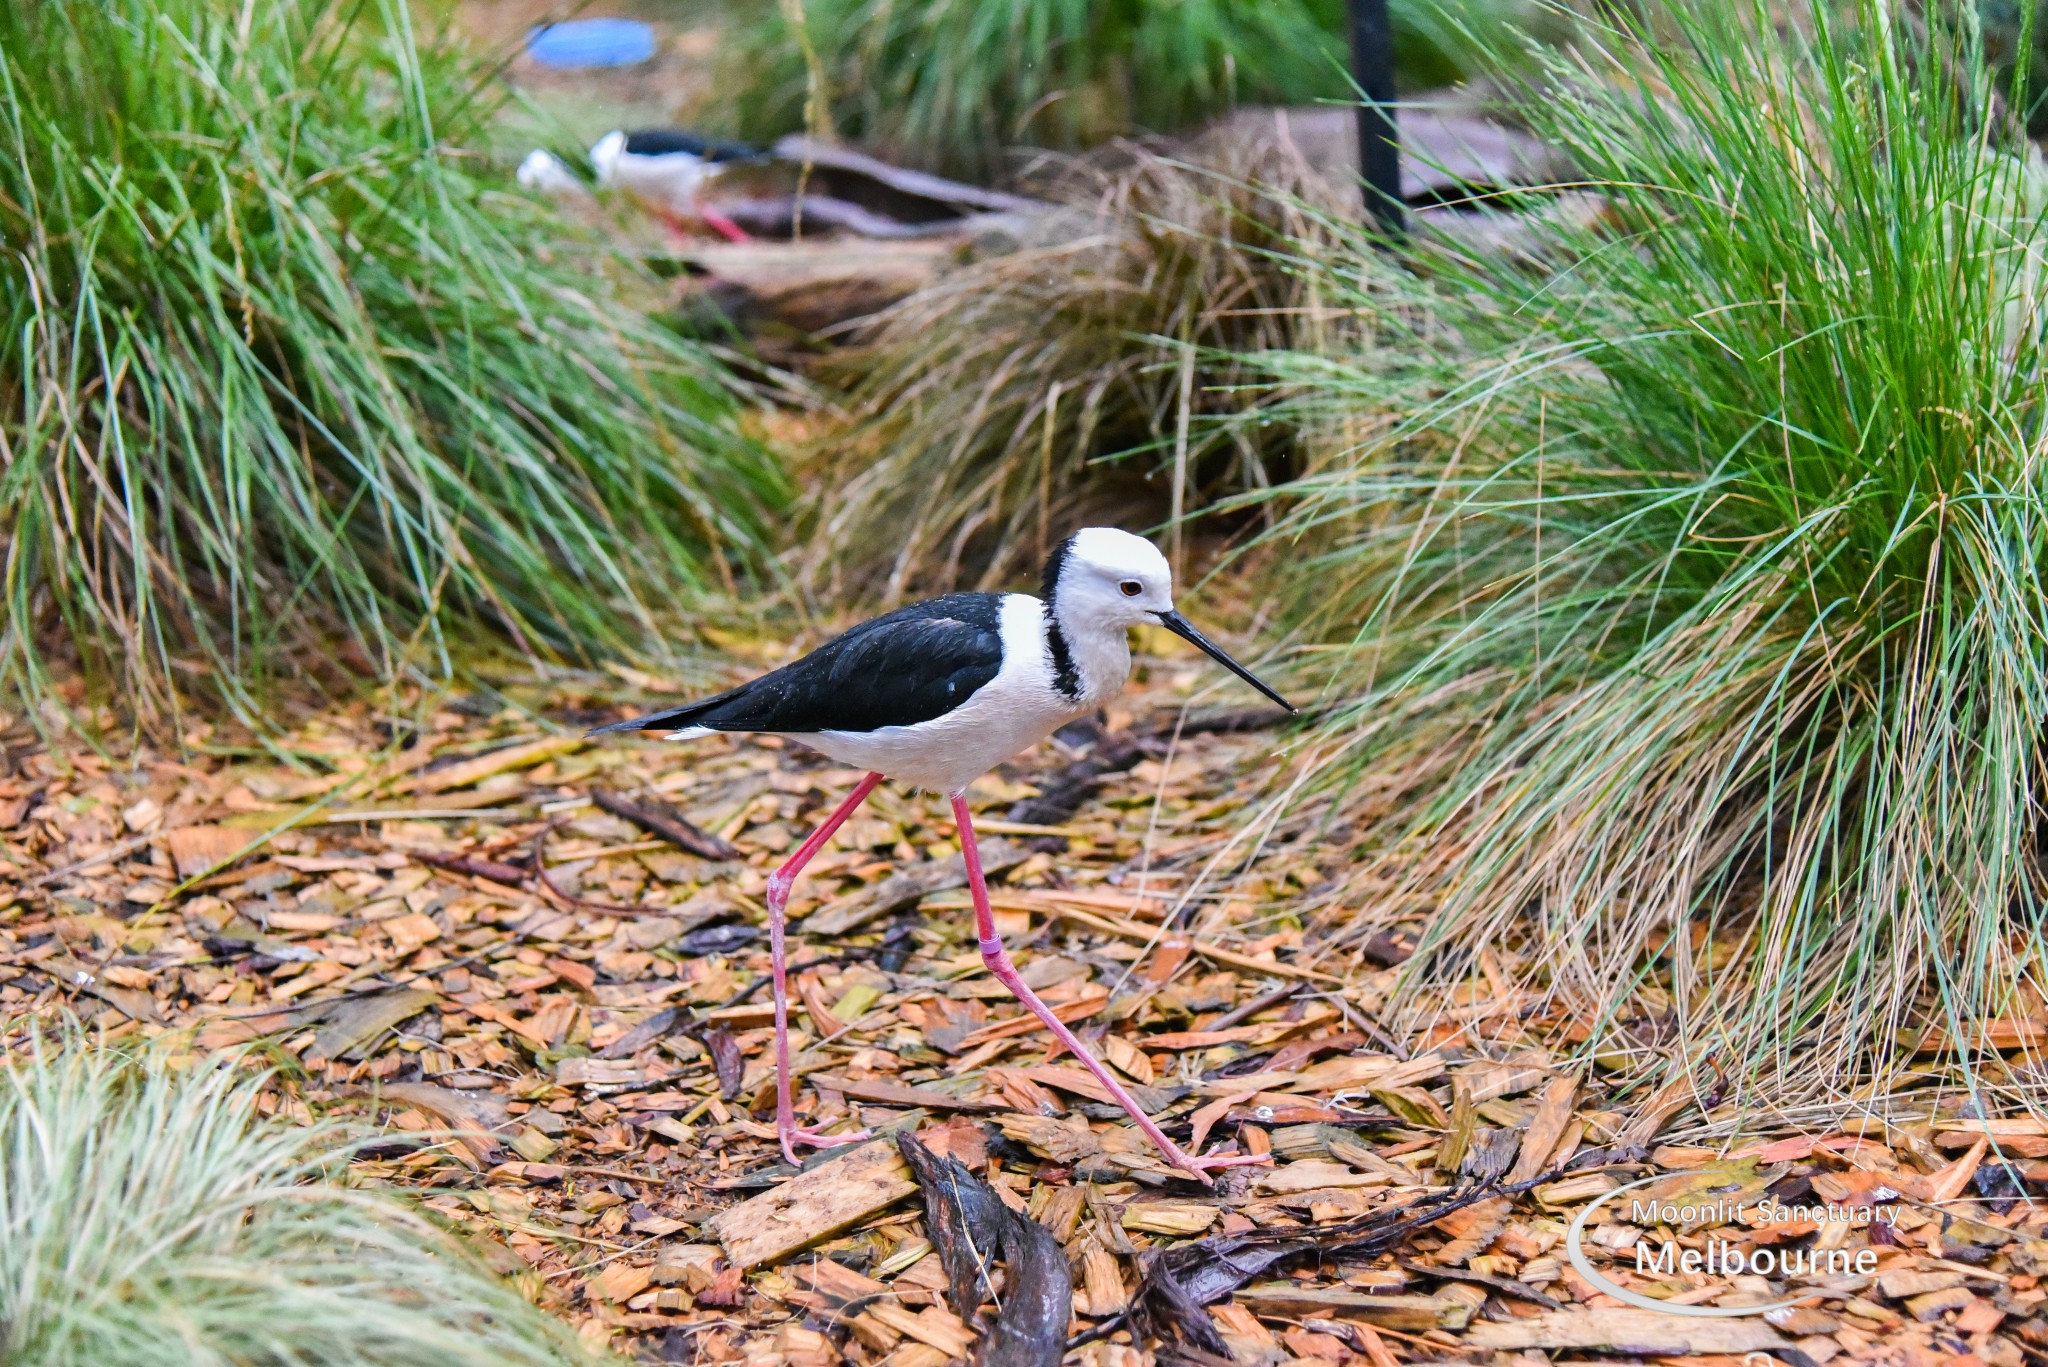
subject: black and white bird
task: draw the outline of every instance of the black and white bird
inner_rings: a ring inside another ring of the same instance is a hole
[[[795,1146],[852,1142],[864,1135],[822,1135],[795,1125],[788,1064],[785,914],[799,872],[884,778],[948,795],[956,818],[983,960],[993,974],[1088,1068],[1174,1165],[1207,1181],[1205,1169],[1263,1160],[1252,1156],[1189,1155],[1164,1134],[1113,1076],[1021,979],[997,934],[965,793],[972,780],[1118,695],[1130,671],[1129,629],[1160,625],[1193,644],[1290,713],[1294,707],[1190,624],[1174,607],[1170,565],[1150,542],[1115,528],[1088,528],[1062,542],[1045,566],[1042,595],[960,592],[913,604],[860,624],[789,665],[714,697],[599,728],[597,732],[663,731],[680,740],[723,731],[783,735],[867,773],[850,795],[768,880],[777,1070],[777,1127],[785,1156],[795,1163]]]
[[[772,155],[741,143],[711,139],[679,130],[643,129],[630,131],[615,130],[604,135],[590,148],[590,157],[599,187],[621,189],[644,201],[675,224],[678,220],[697,219],[734,242],[747,241],[749,236],[729,218],[700,201],[703,189],[716,177],[736,165],[762,163],[773,159]]]

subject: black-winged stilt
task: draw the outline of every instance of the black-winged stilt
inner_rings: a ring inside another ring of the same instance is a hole
[[[802,869],[884,778],[948,794],[957,822],[982,957],[989,970],[1086,1066],[1172,1163],[1207,1182],[1205,1169],[1263,1160],[1254,1157],[1189,1155],[1164,1134],[1114,1077],[1021,979],[996,931],[965,791],[974,779],[1117,695],[1130,669],[1128,630],[1138,626],[1162,626],[1198,647],[1290,713],[1294,707],[1198,631],[1173,606],[1170,565],[1150,542],[1120,530],[1090,527],[1062,542],[1046,564],[1042,596],[961,592],[910,605],[861,624],[790,664],[716,697],[598,728],[594,733],[664,729],[676,740],[722,731],[772,733],[797,740],[837,761],[869,771],[848,797],[768,880],[777,1070],[777,1124],[784,1155],[795,1164],[797,1143],[822,1147],[866,1136],[823,1136],[795,1124],[788,1062],[785,915],[792,887]]]
[[[673,218],[697,218],[733,242],[748,241],[748,235],[730,219],[698,201],[705,185],[732,165],[770,161],[773,155],[739,143],[716,140],[677,130],[644,129],[631,131],[615,130],[601,137],[589,150],[599,187],[625,189]]]

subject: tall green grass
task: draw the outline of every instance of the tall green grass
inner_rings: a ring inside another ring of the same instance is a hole
[[[393,1194],[345,1185],[348,1145],[336,1131],[266,1122],[258,1114],[260,1079],[196,1060],[179,1072],[162,1053],[131,1056],[87,1047],[77,1033],[9,1059],[0,1079],[0,1360],[43,1367],[216,1367],[220,1364],[294,1364],[298,1367],[565,1367],[590,1360],[568,1329],[528,1303],[453,1239]]]
[[[726,90],[736,130],[750,137],[768,137],[808,126],[806,103],[818,88],[835,129],[909,163],[968,176],[998,175],[1007,149],[1017,145],[1073,150],[1139,132],[1171,132],[1241,104],[1310,102],[1351,97],[1342,0],[753,0],[732,35]],[[1398,0],[1394,7],[1404,79],[1421,84],[1447,83],[1467,68],[1476,48],[1538,17],[1537,0]],[[807,43],[817,60],[818,84],[803,51]]]
[[[1801,0],[1790,9],[1690,0],[1661,8],[1653,38],[1611,30],[1553,69],[1530,115],[1608,201],[1597,228],[1553,228],[1539,269],[1437,247],[1421,254],[1418,286],[1451,347],[1420,336],[1356,360],[1302,355],[1280,369],[1289,384],[1320,386],[1324,419],[1398,414],[1385,433],[1289,489],[1281,536],[1299,538],[1302,604],[1348,709],[1316,738],[1356,811],[1372,811],[1359,932],[1434,906],[1406,979],[1412,1011],[1483,965],[1586,1028],[1610,1060],[1657,1068],[1675,1054],[1790,1098],[1881,1082],[1933,1031],[1982,1050],[1992,1020],[2038,1014],[2044,988],[2043,727],[2048,721],[2048,503],[2042,447],[2048,411],[2048,174],[2011,126],[1970,22],[1911,24],[1887,0]],[[1978,1079],[2022,1089],[2023,1077],[1979,1056]],[[1386,784],[1406,785],[1422,806],[1386,810]]]
[[[265,679],[337,657],[370,676],[442,671],[461,636],[489,630],[541,654],[655,641],[655,608],[745,573],[761,559],[764,513],[783,493],[774,463],[734,431],[735,390],[722,365],[634,309],[544,207],[503,189],[498,170],[461,151],[490,117],[490,97],[452,46],[417,43],[404,0],[109,0],[77,5],[0,0],[0,658],[6,685],[43,695],[53,669],[79,665],[141,712],[162,714],[193,684],[255,714]]]

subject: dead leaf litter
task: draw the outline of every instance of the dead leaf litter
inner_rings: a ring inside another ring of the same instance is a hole
[[[1257,1363],[1666,1359],[2010,1367],[2048,1358],[2047,1125],[2026,1115],[1982,1119],[1960,1091],[1931,1087],[1919,1118],[1768,1124],[1707,1110],[1689,1089],[1631,1099],[1560,1065],[1585,1027],[1478,989],[1422,1034],[1396,1039],[1379,1018],[1400,953],[1335,951],[1351,910],[1318,903],[1345,851],[1280,834],[1240,873],[1203,877],[1234,814],[1260,789],[1273,732],[1175,723],[1193,674],[1163,666],[1128,711],[1077,727],[974,786],[999,922],[1027,978],[1179,1139],[1272,1156],[1204,1188],[1165,1166],[1089,1076],[981,969],[945,803],[883,788],[811,865],[794,899],[793,1059],[804,1123],[874,1132],[790,1171],[775,1150],[762,896],[769,870],[859,777],[772,738],[703,740],[689,747],[585,741],[609,694],[573,677],[444,707],[416,728],[355,706],[307,719],[274,754],[197,730],[177,758],[44,744],[18,725],[0,741],[0,1018],[10,1052],[58,1012],[82,1016],[102,1038],[151,1037],[194,1059],[267,1043],[285,1061],[267,1103],[288,1118],[349,1117],[382,1131],[353,1165],[357,1178],[410,1189],[597,1344],[649,1361],[921,1367],[962,1360]],[[1584,1229],[1583,1254],[1607,1284],[1671,1306],[1783,1306],[1752,1317],[1684,1317],[1625,1303],[1583,1275],[1567,1254],[1571,1220],[1606,1197]],[[1766,1277],[1700,1256],[1711,1244],[1814,1269]],[[977,1230],[992,1231],[971,1293],[957,1275]],[[2035,1041],[2042,1021],[2015,1023],[2013,1048]]]

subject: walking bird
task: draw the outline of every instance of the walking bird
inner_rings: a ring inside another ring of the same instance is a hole
[[[797,1144],[819,1147],[865,1138],[863,1134],[826,1136],[795,1124],[788,1059],[785,921],[792,885],[805,866],[884,778],[948,795],[956,819],[983,961],[991,971],[1092,1073],[1174,1165],[1207,1181],[1206,1169],[1262,1160],[1251,1156],[1190,1155],[1171,1140],[1020,976],[997,933],[965,792],[972,780],[1116,696],[1129,676],[1129,628],[1159,625],[1187,640],[1290,713],[1294,707],[1190,624],[1174,607],[1169,564],[1152,543],[1118,529],[1089,527],[1064,541],[1047,560],[1041,595],[959,592],[904,607],[858,625],[789,665],[714,697],[606,726],[592,732],[667,731],[674,740],[719,732],[755,732],[790,737],[846,765],[869,771],[845,800],[767,881],[777,1074],[777,1130],[785,1156],[795,1164]]]
[[[599,187],[625,189],[669,217],[672,227],[678,219],[698,219],[732,241],[745,242],[749,236],[726,216],[700,202],[700,194],[708,183],[734,165],[772,161],[772,155],[743,144],[710,139],[678,130],[643,129],[631,131],[615,130],[601,137],[589,151]]]

